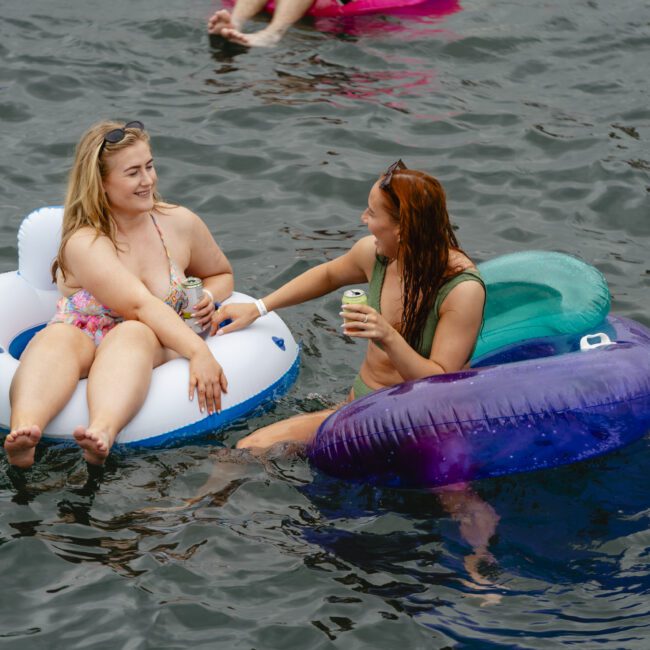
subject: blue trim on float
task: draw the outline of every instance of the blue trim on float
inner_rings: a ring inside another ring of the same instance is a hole
[[[22,332],[12,339],[8,347],[8,351],[11,356],[16,359],[19,360],[23,352],[34,335],[39,331],[45,327],[47,323],[35,326]]]
[[[115,447],[130,448],[156,448],[176,446],[208,432],[217,433],[222,431],[238,421],[250,416],[255,411],[259,409],[263,412],[269,409],[275,400],[287,393],[296,380],[299,372],[300,360],[300,346],[298,346],[296,357],[292,365],[283,376],[266,389],[242,402],[218,414],[213,414],[194,423],[166,433],[127,443],[116,442]],[[12,339],[7,350],[12,357],[19,359],[29,342],[37,332],[44,328],[47,322],[24,331]],[[45,433],[42,441],[59,444],[71,443],[71,441],[48,437]],[[0,428],[0,434],[10,432],[6,429]]]
[[[286,394],[295,382],[299,373],[300,359],[300,347],[292,365],[283,376],[266,389],[233,407],[218,414],[214,414],[187,426],[159,435],[140,440],[127,443],[115,443],[114,448],[160,448],[176,446],[207,433],[218,433],[246,417],[250,417],[255,411],[260,410],[255,416],[269,409],[276,400]],[[49,437],[45,433],[41,439],[45,442],[64,445],[70,445],[74,441]],[[0,427],[0,434],[8,434],[9,430]]]
[[[266,389],[242,402],[220,413],[211,415],[194,423],[166,433],[140,440],[127,443],[119,443],[119,439],[115,446],[133,448],[161,448],[179,445],[194,437],[207,433],[218,433],[231,426],[237,421],[249,416],[258,409],[268,410],[275,400],[287,393],[296,380],[299,372],[300,358],[299,347],[298,352],[292,365],[286,373]]]

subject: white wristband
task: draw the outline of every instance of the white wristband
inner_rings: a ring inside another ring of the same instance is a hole
[[[205,288],[202,289],[203,293],[207,294],[213,303],[215,302],[214,297],[211,291]]]
[[[262,299],[257,299],[254,301],[257,308],[261,317],[262,317],[268,314],[268,311]]]

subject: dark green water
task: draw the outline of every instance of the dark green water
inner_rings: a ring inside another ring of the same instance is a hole
[[[337,255],[365,232],[358,219],[372,181],[396,157],[433,173],[444,182],[462,246],[479,261],[507,252],[535,248],[575,253],[604,272],[612,290],[614,311],[650,325],[649,288],[650,107],[647,74],[650,47],[649,2],[461,0],[460,11],[442,17],[418,19],[378,18],[350,22],[344,34],[336,23],[300,24],[275,51],[241,53],[210,47],[203,21],[216,6],[204,1],[0,0],[0,272],[17,267],[16,231],[23,216],[36,207],[60,203],[73,147],[84,128],[100,118],[141,119],[152,133],[162,194],[202,215],[234,264],[238,289],[259,296],[309,266]],[[597,462],[475,484],[474,489],[501,517],[490,548],[499,566],[484,587],[474,584],[464,564],[473,550],[434,493],[401,492],[350,485],[315,473],[303,460],[277,458],[262,464],[214,453],[264,423],[344,397],[364,351],[338,335],[337,297],[286,310],[283,316],[303,345],[303,366],[297,386],[273,411],[204,444],[172,450],[115,454],[101,480],[90,481],[75,449],[48,448],[22,490],[12,484],[0,459],[0,648],[257,648],[646,648],[650,645],[650,499],[646,475],[650,457],[647,439]]]

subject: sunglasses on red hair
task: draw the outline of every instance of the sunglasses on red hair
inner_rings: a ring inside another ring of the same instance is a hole
[[[384,190],[388,190],[394,173],[397,170],[403,170],[407,169],[405,164],[400,158],[397,161],[390,165],[384,174],[383,173],[382,179],[379,184],[379,188]]]

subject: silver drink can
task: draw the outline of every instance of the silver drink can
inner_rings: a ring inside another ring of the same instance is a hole
[[[193,308],[203,298],[203,284],[200,278],[190,276],[183,280],[182,284],[187,300],[187,304],[186,311],[183,311],[181,315],[189,327],[195,332],[199,334],[204,330],[195,318],[192,317]]]

